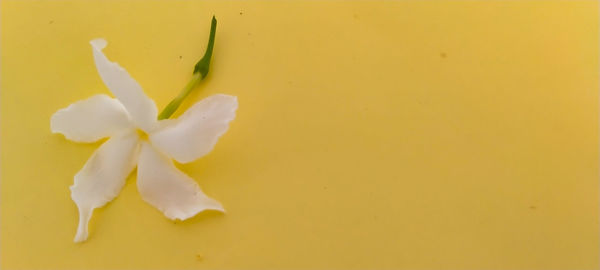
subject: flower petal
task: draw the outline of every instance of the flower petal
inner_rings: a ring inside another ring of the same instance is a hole
[[[185,112],[182,116],[175,120],[164,121],[164,126],[151,133],[149,137],[153,145],[179,162],[184,163],[190,162],[199,158],[209,153],[213,148],[219,137],[227,131],[229,122],[235,118],[235,112],[238,106],[237,98],[233,96],[219,94],[208,97],[197,103]]]
[[[89,42],[92,46],[96,66],[99,74],[105,84],[118,100],[122,103],[129,113],[134,123],[143,130],[147,132],[151,131],[154,127],[157,121],[157,108],[153,100],[148,97],[143,91],[140,85],[129,75],[127,71],[118,64],[109,60],[101,51],[106,47],[107,43],[104,39],[96,39]]]
[[[112,136],[133,128],[128,115],[122,104],[117,100],[105,95],[96,95],[87,99],[76,102],[63,109],[58,110],[51,118],[51,129],[53,133],[62,133],[67,139],[78,142],[93,142],[105,137]]]
[[[173,163],[169,158],[155,150],[150,144],[143,142],[141,148],[138,164],[138,173],[137,184],[139,192],[144,200],[164,213],[170,219],[177,219],[184,220],[191,217],[204,210],[210,210],[225,211],[220,203],[204,194],[200,188],[194,180],[176,168]]]
[[[70,187],[71,191],[71,197],[76,204],[79,210],[79,224],[74,241],[77,242],[85,241],[88,236],[88,223],[91,217],[93,210],[104,205],[115,198],[122,188],[128,175],[135,168],[138,152],[139,136],[134,132],[111,138],[106,142],[100,146],[79,172],[75,175],[74,184]]]

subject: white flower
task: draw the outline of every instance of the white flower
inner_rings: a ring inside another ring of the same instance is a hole
[[[164,213],[167,218],[185,220],[204,210],[225,211],[220,203],[205,195],[194,180],[176,168],[170,158],[182,163],[191,162],[211,152],[219,137],[228,130],[228,123],[235,118],[235,112],[238,106],[237,97],[219,94],[211,96],[195,104],[178,119],[157,120],[157,109],[153,100],[146,96],[141,87],[123,68],[116,63],[109,61],[101,51],[107,44],[105,40],[97,39],[91,41],[95,63],[99,74],[107,87],[117,99],[104,95],[96,95],[59,110],[51,117],[51,129],[53,133],[62,133],[68,140],[87,143],[94,142],[106,137],[111,137],[100,146],[74,178],[74,183],[71,187],[71,196],[79,210],[79,223],[74,242],[86,241],[88,234],[88,223],[94,209],[101,207],[116,197],[124,185],[127,177],[137,165],[137,187],[143,199]]]

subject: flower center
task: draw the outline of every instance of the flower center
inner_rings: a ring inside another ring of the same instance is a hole
[[[143,140],[147,141],[148,139],[148,134],[144,131],[140,129],[136,129],[136,133],[137,133],[141,141],[142,140]]]

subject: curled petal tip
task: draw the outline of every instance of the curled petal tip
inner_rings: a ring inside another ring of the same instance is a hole
[[[104,49],[107,45],[107,41],[105,39],[101,38],[97,38],[90,41],[90,44],[95,48],[100,50]]]
[[[88,237],[88,224],[91,217],[91,212],[92,210],[87,209],[83,207],[79,207],[79,222],[77,232],[75,236],[74,241],[76,243],[80,243],[86,241]]]
[[[211,210],[218,211],[224,213],[226,212],[223,206],[217,201],[211,198],[211,202],[207,203],[206,211],[207,210]]]

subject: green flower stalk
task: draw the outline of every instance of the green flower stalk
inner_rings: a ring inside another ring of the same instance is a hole
[[[213,50],[216,31],[217,19],[213,16],[211,23],[211,26],[208,44],[204,55],[195,65],[192,78],[185,87],[181,90],[180,94],[171,101],[158,116],[158,120],[168,119],[178,108],[186,97],[191,93],[194,89],[208,74]]]

